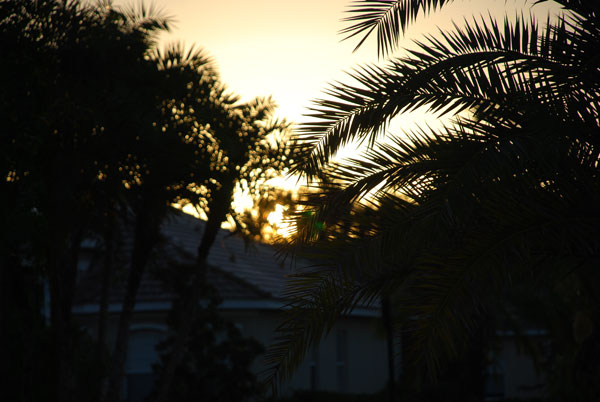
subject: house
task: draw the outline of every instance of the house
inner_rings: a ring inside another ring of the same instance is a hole
[[[254,338],[267,347],[274,339],[275,329],[282,320],[282,310],[287,302],[283,296],[286,285],[286,275],[291,271],[278,261],[273,247],[265,244],[253,244],[246,248],[243,240],[222,229],[210,251],[207,281],[216,288],[222,302],[218,308],[223,317],[235,323],[244,336]],[[282,388],[283,395],[297,390],[322,390],[353,393],[374,393],[384,388],[388,380],[387,367],[386,342],[380,319],[380,308],[375,306],[358,308],[349,316],[341,319],[319,346],[310,352],[293,377]],[[144,276],[138,293],[128,350],[124,399],[130,402],[142,401],[152,387],[153,378],[152,365],[159,360],[155,347],[167,334],[165,319],[170,308],[173,295],[165,289],[161,282],[149,273]],[[161,229],[166,242],[162,248],[169,258],[156,257],[160,264],[166,264],[174,258],[182,262],[193,262],[196,248],[203,230],[203,221],[180,212],[174,212]],[[81,257],[81,279],[73,312],[91,333],[96,333],[100,295],[99,282],[94,276],[94,242],[89,242]],[[109,343],[114,340],[124,289],[122,284],[111,288],[109,296],[108,321]],[[253,369],[258,373],[266,368],[258,358]]]
[[[222,229],[211,249],[208,261],[210,268],[207,274],[208,282],[216,288],[222,301],[219,307],[221,315],[236,325],[245,337],[252,337],[267,347],[273,341],[276,328],[282,319],[285,301],[286,275],[292,271],[276,258],[274,247],[257,243],[246,246],[242,239]],[[374,393],[383,389],[388,380],[386,341],[379,307],[358,307],[350,316],[342,318],[318,347],[308,352],[305,360],[281,390],[284,395],[297,390],[319,390],[352,393]],[[138,294],[128,351],[124,397],[129,402],[142,401],[151,388],[153,380],[152,365],[159,360],[155,347],[168,333],[165,321],[173,296],[160,281],[149,273],[144,276]],[[515,340],[515,333],[500,330],[497,334],[497,348],[489,357],[490,364],[487,370],[486,391],[488,401],[541,396],[543,379],[525,350],[519,349]],[[167,264],[174,260],[192,263],[205,222],[180,212],[174,212],[161,229],[166,241],[161,248],[168,257],[157,255],[154,264]],[[95,243],[87,241],[80,262],[82,279],[73,311],[80,321],[92,334],[96,333],[100,289],[94,274]],[[124,293],[122,284],[111,288],[109,296],[109,343],[114,337]],[[526,335],[535,342],[545,343],[544,331],[530,329]],[[252,368],[257,373],[263,371],[265,367],[259,357]]]

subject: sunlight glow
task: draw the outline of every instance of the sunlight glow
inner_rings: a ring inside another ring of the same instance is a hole
[[[170,42],[183,42],[186,47],[193,45],[205,49],[214,59],[223,81],[232,92],[240,95],[245,102],[256,96],[271,96],[279,105],[277,116],[297,124],[308,123],[312,119],[307,115],[312,99],[328,97],[324,92],[329,84],[337,81],[348,83],[352,81],[347,74],[361,65],[373,63],[383,65],[386,61],[377,57],[375,36],[370,37],[358,51],[352,52],[359,39],[343,41],[339,31],[349,25],[342,21],[352,0],[306,0],[301,2],[274,0],[223,0],[218,2],[206,0],[153,0],[156,6],[175,19],[172,29],[159,37],[160,48]],[[444,8],[444,12],[419,17],[420,21],[414,22],[399,43],[399,49],[393,55],[400,57],[408,55],[405,49],[416,48],[415,40],[423,40],[424,35],[435,35],[438,29],[453,29],[452,21],[464,26],[464,19],[482,19],[489,15],[501,21],[506,14],[511,18],[520,14],[528,0],[485,1],[477,0],[454,1]],[[385,135],[401,135],[420,126],[434,128],[441,126],[438,117],[426,113],[423,108],[394,119],[387,128]],[[307,182],[295,176],[270,180],[266,184],[294,191]],[[251,196],[237,191],[232,206],[238,212],[254,209]],[[360,159],[365,146],[350,144],[338,151],[335,160],[352,157]],[[285,236],[286,225],[281,206],[269,215],[269,220],[277,229],[277,234]],[[552,4],[538,4],[531,11],[539,16],[546,16]],[[183,207],[184,212],[207,219],[191,205]],[[137,0],[114,0],[115,6],[135,4]],[[16,179],[9,174],[6,180]]]
[[[272,225],[277,225],[281,223],[283,219],[283,213],[285,210],[283,206],[277,203],[275,211],[271,212],[268,216],[267,221]]]
[[[250,210],[254,207],[254,202],[251,196],[247,191],[242,191],[244,192],[238,190],[234,195],[234,198],[232,204],[233,209],[238,213],[242,213],[246,210]]]
[[[275,230],[275,236],[288,237],[292,235],[289,221],[287,221],[284,215],[287,208],[277,203],[275,210],[268,215],[267,219],[269,223]]]

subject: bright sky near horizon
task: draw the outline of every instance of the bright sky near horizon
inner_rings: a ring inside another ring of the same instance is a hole
[[[351,52],[359,41],[355,38],[343,42],[338,32],[350,23],[342,21],[352,0],[154,0],[146,3],[155,5],[174,18],[175,23],[171,33],[162,37],[160,42],[181,41],[189,46],[193,44],[206,50],[216,61],[223,81],[235,93],[248,100],[256,96],[272,96],[279,105],[278,115],[298,123],[303,121],[303,115],[313,99],[320,97],[327,84],[335,80],[348,81],[345,73],[360,64],[378,62],[374,37],[356,52]],[[410,45],[410,39],[421,38],[424,33],[435,32],[435,26],[449,26],[451,19],[459,22],[466,16],[516,14],[526,1],[522,0],[457,0],[444,8],[442,13],[437,13],[424,19],[410,27],[404,43]],[[131,4],[131,0],[118,0],[116,4]]]
[[[222,80],[232,92],[242,96],[242,100],[249,100],[256,96],[272,96],[279,106],[277,115],[295,123],[305,121],[305,114],[313,99],[321,97],[328,83],[336,81],[349,82],[347,72],[362,64],[378,62],[374,35],[356,52],[352,52],[358,41],[357,37],[344,41],[338,32],[350,23],[341,21],[353,0],[143,0],[143,4],[154,6],[173,19],[171,32],[161,36],[161,44],[177,41],[203,49],[214,58],[220,72]],[[451,28],[451,21],[461,22],[465,17],[494,15],[500,17],[506,15],[513,16],[530,7],[544,15],[548,7],[544,4],[533,6],[534,0],[456,0],[443,8],[443,12],[436,12],[410,26],[401,46],[411,46],[412,39],[422,39],[423,34],[436,33],[436,27]],[[140,0],[113,0],[116,6],[138,5]]]
[[[337,31],[344,26],[341,22],[348,0],[169,0],[153,2],[176,20],[175,27],[169,35],[163,36],[162,41],[183,41],[187,46],[194,44],[206,50],[216,61],[223,80],[231,90],[248,100],[256,96],[272,96],[279,105],[278,115],[299,123],[311,99],[318,97],[327,82],[341,77],[340,72],[360,62],[377,60],[374,47],[362,49],[353,55],[353,42],[341,42]]]
[[[161,44],[178,41],[204,49],[215,60],[223,81],[233,93],[241,95],[243,100],[249,100],[256,96],[272,96],[279,106],[277,115],[295,123],[303,122],[312,100],[321,97],[328,83],[336,81],[349,82],[347,72],[361,64],[378,62],[374,36],[353,54],[358,38],[342,41],[343,36],[338,33],[350,23],[342,21],[352,0],[144,0],[143,4],[155,6],[174,20],[171,32],[161,37]],[[505,15],[529,14],[526,10],[533,6],[534,0],[456,0],[438,12],[421,19],[410,27],[400,47],[410,46],[413,39],[422,39],[424,34],[437,33],[436,27],[451,28],[451,20],[460,24],[466,18],[491,15],[501,18]],[[542,4],[532,7],[545,19],[549,5]],[[115,6],[138,4],[140,0],[114,0]],[[435,121],[421,114],[421,124],[435,125]],[[412,116],[400,122],[410,125],[413,120]]]

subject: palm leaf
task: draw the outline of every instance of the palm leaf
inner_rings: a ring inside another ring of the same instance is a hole
[[[375,29],[377,33],[378,56],[382,57],[393,51],[397,46],[398,41],[410,23],[414,22],[420,12],[426,14],[452,1],[446,0],[380,0],[376,1],[370,0],[354,1],[348,11],[351,15],[343,20],[355,23],[339,32],[345,35],[345,40],[358,35],[363,35],[354,50],[355,52]]]
[[[476,23],[464,30],[457,30],[452,34],[442,34],[442,41],[430,38],[428,43],[420,44],[420,50],[412,52],[414,57],[396,60],[386,68],[368,66],[351,74],[357,85],[337,84],[325,92],[330,98],[315,101],[314,113],[308,115],[316,120],[302,125],[298,132],[298,140],[306,156],[296,168],[313,177],[341,147],[355,141],[361,142],[367,140],[371,147],[396,115],[426,106],[434,113],[455,115],[467,110],[477,110],[481,114],[501,104],[506,107],[506,95],[510,93],[539,99],[554,98],[557,94],[556,85],[548,81],[549,76],[560,78],[574,75],[573,66],[566,66],[553,58],[549,46],[541,46],[538,31],[523,21],[513,27],[506,21],[503,32],[493,22],[490,27]],[[564,31],[549,27],[547,37],[556,41]],[[545,77],[543,82],[531,77]]]
[[[597,45],[600,38],[595,10],[590,11],[583,3],[566,1],[579,15],[562,15],[557,23],[538,28],[535,20],[521,17],[500,24],[492,20],[475,20],[464,27],[426,37],[408,57],[393,60],[386,67],[368,66],[351,73],[355,85],[336,83],[327,90],[328,99],[316,101],[312,116],[314,121],[302,126],[297,136],[303,159],[295,168],[319,179],[316,192],[305,194],[302,212],[296,215],[297,234],[287,248],[296,257],[318,261],[315,272],[298,275],[289,294],[292,314],[281,328],[278,346],[271,356],[272,379],[282,372],[287,377],[308,346],[317,342],[341,314],[349,313],[357,301],[372,302],[391,295],[401,309],[400,323],[413,341],[413,360],[423,362],[434,373],[449,356],[455,355],[480,325],[494,301],[490,299],[515,283],[593,265],[599,257],[597,208],[600,150],[598,108],[599,95]],[[363,2],[364,10],[352,21],[359,21],[345,32],[351,35],[373,31],[378,24],[387,25],[379,52],[388,52],[404,26],[396,8],[409,2]],[[424,106],[435,113],[455,116],[442,130],[420,129],[379,142],[393,116]],[[331,157],[345,144],[366,141],[369,146],[360,157],[334,162]]]

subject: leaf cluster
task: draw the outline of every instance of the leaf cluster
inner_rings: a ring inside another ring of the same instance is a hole
[[[296,216],[297,234],[288,247],[295,258],[315,261],[312,270],[297,273],[290,287],[290,308],[287,320],[280,326],[278,340],[268,353],[271,383],[287,379],[310,346],[332,327],[337,318],[361,304],[372,305],[382,296],[393,297],[404,340],[412,345],[409,361],[435,375],[443,363],[460,353],[496,306],[504,290],[520,283],[533,292],[541,277],[554,280],[590,271],[598,261],[599,149],[599,111],[600,69],[596,55],[600,36],[597,7],[574,1],[563,1],[564,11],[558,19],[540,24],[532,17],[505,18],[502,24],[491,18],[472,19],[467,25],[425,37],[407,57],[389,59],[386,66],[365,66],[350,74],[356,84],[334,83],[326,91],[327,98],[315,101],[311,122],[302,125],[297,135],[301,155],[294,169],[318,181],[303,200],[304,210]],[[346,29],[345,33],[367,35],[377,27],[379,53],[389,54],[407,25],[422,10],[434,9],[446,2],[397,0],[356,2],[348,21],[360,21]],[[421,107],[447,119],[442,129],[424,128],[392,134],[386,132],[393,118]],[[346,144],[366,142],[367,146],[362,156],[333,162],[333,155]]]
[[[108,1],[91,5],[77,1],[45,0],[26,1],[9,0],[0,2],[0,85],[0,117],[4,123],[0,133],[0,294],[7,296],[0,317],[19,317],[20,328],[1,347],[8,348],[29,326],[51,327],[51,341],[60,352],[53,355],[49,363],[61,368],[51,380],[57,392],[68,396],[77,352],[71,349],[74,323],[72,313],[78,278],[86,238],[109,255],[97,276],[109,275],[114,283],[127,276],[129,296],[134,300],[139,280],[159,238],[161,224],[172,203],[188,200],[210,212],[215,192],[224,187],[232,187],[223,204],[228,211],[234,186],[246,186],[253,195],[267,196],[269,190],[262,186],[267,179],[286,170],[292,160],[286,132],[289,123],[272,119],[275,105],[271,99],[258,99],[242,104],[222,83],[211,58],[204,51],[174,43],[161,49],[156,46],[157,35],[170,27],[171,20],[153,7],[116,8]],[[116,242],[125,238],[126,263],[115,264]],[[9,297],[18,291],[4,292],[13,286],[25,294],[28,302],[16,307]],[[51,311],[46,324],[40,312],[44,303]],[[50,303],[43,299],[44,285],[49,289]],[[27,355],[25,365],[31,365],[34,357]],[[16,381],[14,388],[27,389]]]

